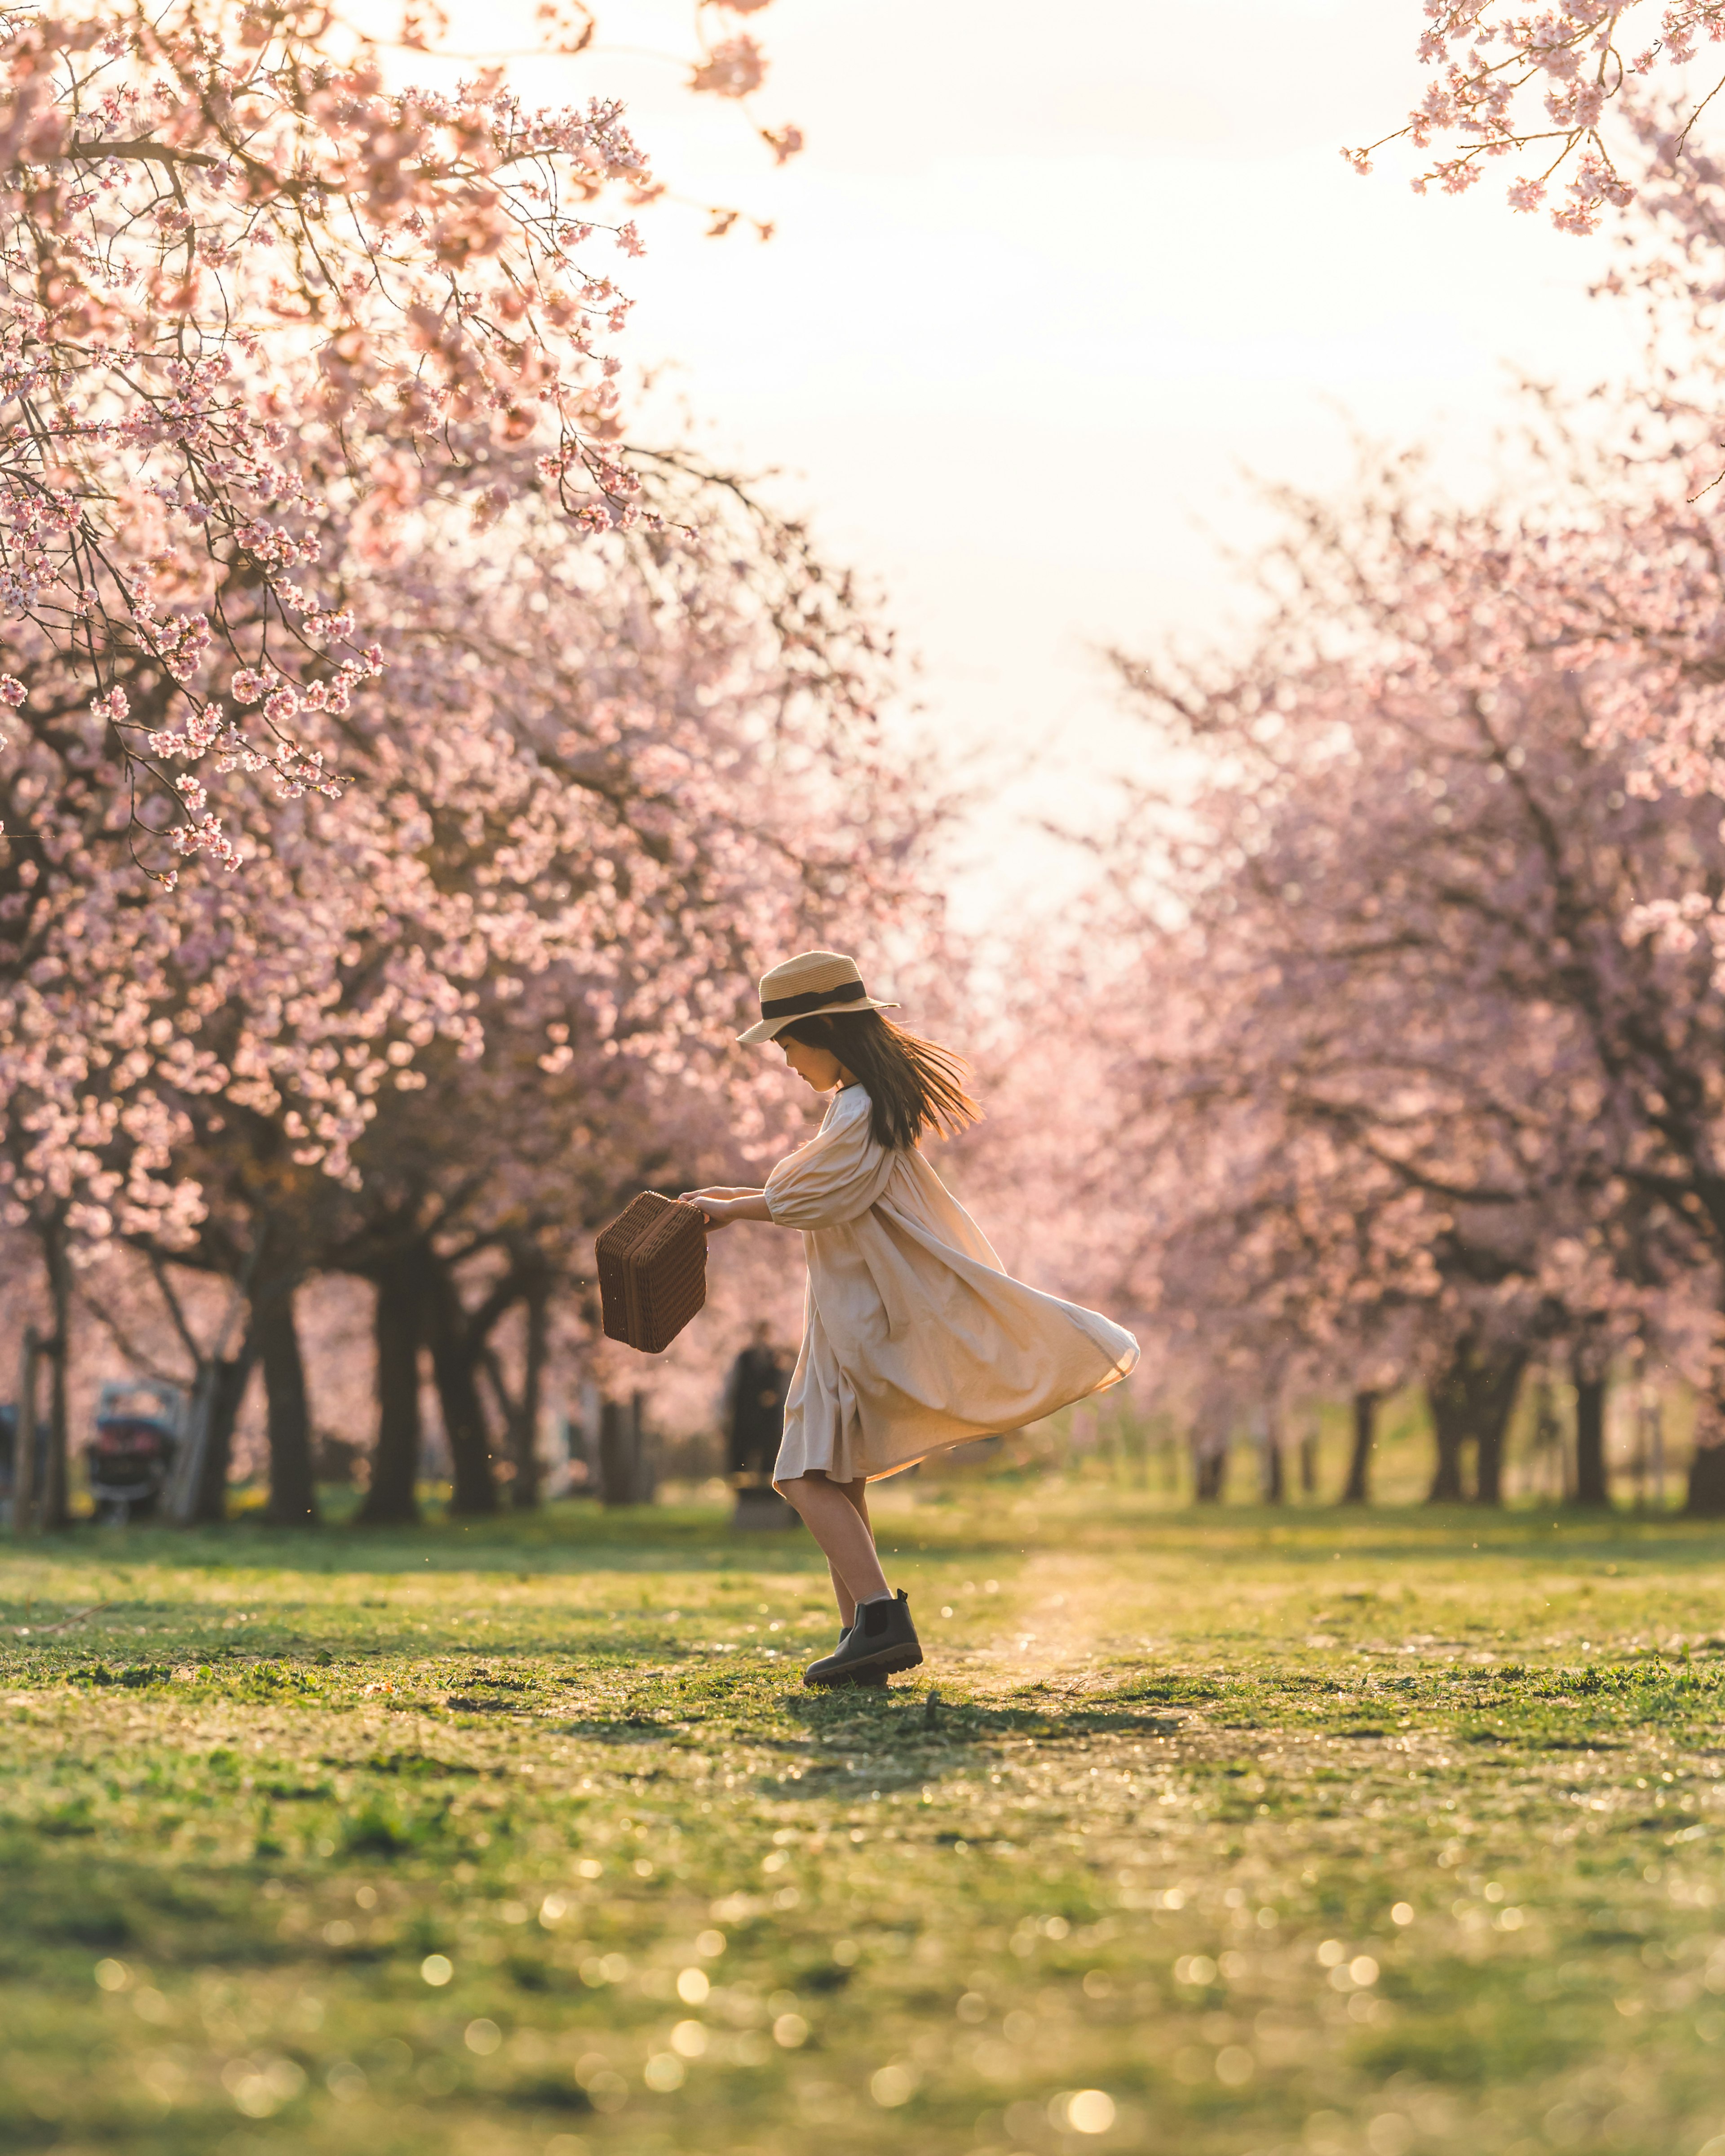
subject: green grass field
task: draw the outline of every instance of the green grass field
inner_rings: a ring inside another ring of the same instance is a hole
[[[1142,2151],[1174,2156],[1384,2156],[1566,2150],[1725,2156],[1724,1535],[1670,1520],[1554,1522],[1557,1514],[1177,1512],[1100,1484],[902,1484],[880,1510],[891,1578],[911,1589],[930,1661],[888,1692],[805,1695],[799,1666],[832,1637],[824,1579],[805,1536],[732,1537],[716,1506],[610,1515],[567,1504],[535,1519],[390,1534],[95,1530],[0,1556],[1,2148],[148,2156],[848,2156]]]

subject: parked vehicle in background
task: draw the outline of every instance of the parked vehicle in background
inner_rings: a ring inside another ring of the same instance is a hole
[[[109,1382],[101,1388],[95,1419],[95,1441],[89,1457],[89,1480],[99,1519],[116,1524],[152,1515],[167,1483],[177,1453],[187,1433],[189,1399],[184,1389],[164,1381],[146,1378]]]

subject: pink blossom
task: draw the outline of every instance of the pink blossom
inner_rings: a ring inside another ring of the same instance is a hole
[[[706,56],[692,71],[690,85],[695,90],[737,100],[749,95],[763,83],[767,70],[765,56],[758,43],[752,36],[742,33],[712,46]]]
[[[284,620],[336,654],[371,634],[354,607],[312,603],[299,575],[321,556],[326,507],[311,475],[341,472],[369,511],[368,538],[387,552],[411,490],[496,511],[536,483],[535,462],[551,451],[579,460],[614,431],[597,323],[569,300],[569,211],[619,188],[644,200],[652,177],[615,103],[531,110],[495,76],[445,90],[387,90],[362,63],[343,73],[294,25],[259,59],[244,0],[148,11],[126,0],[110,59],[92,74],[72,58],[115,14],[77,0],[49,41],[23,18],[0,34],[0,74],[10,78],[0,151],[64,180],[8,197],[0,215],[8,278],[1,290],[0,389],[38,398],[49,432],[10,474],[0,444],[0,599],[44,651],[102,649],[110,681],[142,665],[197,704],[208,669],[230,673],[238,702],[292,694],[309,675],[304,645],[270,634]],[[64,165],[66,144],[94,131],[114,148],[99,177],[105,215],[90,226],[89,160]],[[28,263],[59,263],[65,336],[44,320]],[[43,454],[72,479],[45,492],[37,475]],[[607,285],[598,306],[620,325],[624,301]],[[214,276],[182,258],[192,231]],[[150,733],[177,731],[152,710]],[[257,601],[223,595],[237,579]],[[220,184],[244,169],[244,191]]]
[[[1455,153],[1438,159],[1414,183],[1422,193],[1435,182],[1449,192],[1460,192],[1481,174],[1484,158],[1531,150],[1542,168],[1537,178],[1519,178],[1508,189],[1511,207],[1523,211],[1538,206],[1550,180],[1564,174],[1566,193],[1551,206],[1553,222],[1561,229],[1583,234],[1595,229],[1602,205],[1626,205],[1632,191],[1620,172],[1625,154],[1654,130],[1646,110],[1623,94],[1632,78],[1684,69],[1702,37],[1714,43],[1725,37],[1725,0],[1666,0],[1658,41],[1637,52],[1626,52],[1617,42],[1620,23],[1642,0],[1564,0],[1538,14],[1522,13],[1507,0],[1440,0],[1426,6],[1427,25],[1419,41],[1418,58],[1437,75],[1402,126],[1363,149],[1343,151],[1357,171],[1369,172],[1373,151],[1401,139],[1422,150],[1443,138]],[[1692,118],[1708,93],[1697,92]],[[1673,85],[1674,98],[1687,90],[1680,80]]]

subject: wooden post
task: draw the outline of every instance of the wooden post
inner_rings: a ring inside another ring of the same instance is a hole
[[[15,1422],[12,1508],[12,1528],[15,1537],[29,1536],[35,1526],[36,1404],[40,1339],[35,1326],[25,1327],[21,1348]]]

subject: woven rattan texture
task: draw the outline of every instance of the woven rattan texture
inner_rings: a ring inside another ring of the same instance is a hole
[[[595,1246],[605,1334],[649,1355],[662,1353],[703,1306],[706,1298],[706,1227],[700,1209],[654,1193],[643,1193],[598,1237]]]

